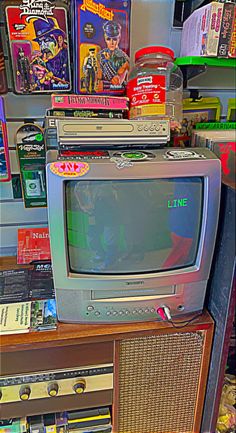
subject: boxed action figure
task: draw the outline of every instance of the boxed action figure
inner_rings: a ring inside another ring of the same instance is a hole
[[[19,94],[55,92],[63,92],[71,90],[71,82],[70,61],[68,41],[67,18],[67,11],[65,7],[59,7],[48,0],[35,1],[29,0],[21,0],[15,4],[9,4],[5,9],[12,66],[15,92]]]
[[[215,1],[194,11],[184,23],[182,32],[181,49],[181,56],[217,56],[220,33],[224,4]]]
[[[8,91],[7,84],[6,74],[5,65],[4,56],[2,44],[1,38],[1,34],[0,36],[0,94],[8,93],[6,92]]]
[[[94,93],[112,95],[123,95],[125,91],[130,62],[129,58],[130,42],[130,18],[131,0],[121,1],[123,0],[72,0],[73,31],[75,76],[75,91],[78,93],[90,94]]]

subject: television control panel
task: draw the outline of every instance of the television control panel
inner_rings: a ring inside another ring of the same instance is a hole
[[[93,392],[112,389],[113,387],[113,364],[105,364],[103,365],[86,366],[80,368],[40,372],[24,375],[8,376],[0,378],[0,395],[1,403],[6,403],[56,397]]]

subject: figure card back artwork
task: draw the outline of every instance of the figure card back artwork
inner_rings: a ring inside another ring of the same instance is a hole
[[[67,17],[67,8],[55,6],[55,3],[49,0],[21,0],[21,3],[7,6],[5,11],[8,30],[8,34],[13,72],[15,92],[19,94],[38,93],[63,92],[71,90],[71,82],[70,61],[68,40]]]
[[[130,64],[129,56],[130,42],[130,18],[131,0],[74,0],[72,3],[72,14],[74,14],[74,45],[77,49],[74,51],[75,67],[75,88],[77,93],[92,94],[123,95],[125,91]]]

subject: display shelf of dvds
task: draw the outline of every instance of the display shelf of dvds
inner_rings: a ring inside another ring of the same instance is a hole
[[[198,88],[201,89],[221,89],[230,90],[235,88],[235,77],[236,59],[232,58],[223,58],[199,56],[187,56],[185,57],[179,57],[175,59],[175,64],[181,68],[183,73],[184,79],[184,87],[190,89]]]

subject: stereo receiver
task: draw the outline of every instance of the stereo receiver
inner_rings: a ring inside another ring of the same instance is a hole
[[[6,376],[0,378],[0,393],[1,403],[10,403],[14,402],[55,397],[77,394],[88,393],[96,391],[108,390],[113,388],[113,364],[105,364],[76,368],[78,369],[72,369],[38,372],[25,375]]]

